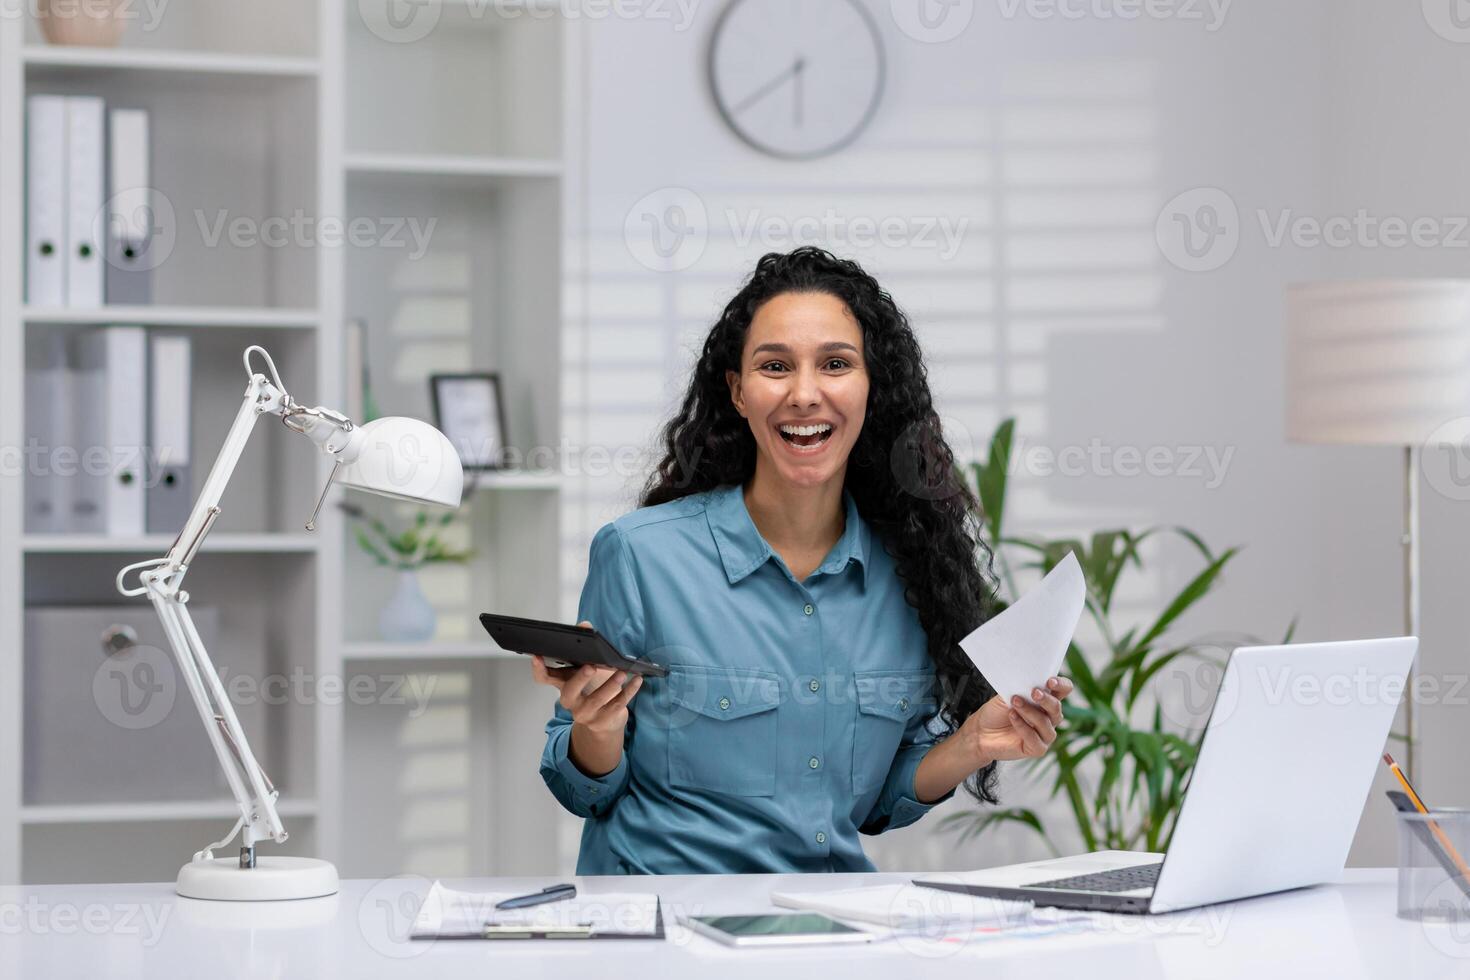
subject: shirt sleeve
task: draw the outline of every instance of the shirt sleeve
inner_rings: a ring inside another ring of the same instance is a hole
[[[578,621],[588,621],[622,653],[636,658],[644,654],[644,621],[642,604],[625,540],[611,522],[600,529],[591,542],[588,572],[579,602]],[[625,747],[614,770],[597,778],[583,773],[569,758],[572,716],[558,703],[546,727],[547,738],[540,765],[541,776],[554,796],[571,813],[588,819],[604,816],[628,787],[627,745],[631,737],[631,729],[623,735]]]
[[[874,806],[859,827],[861,833],[874,835],[913,824],[936,806],[954,796],[953,789],[931,803],[922,803],[917,800],[915,784],[917,770],[924,757],[939,741],[933,730],[938,712],[937,703],[930,697],[930,711],[916,713],[910,721]]]

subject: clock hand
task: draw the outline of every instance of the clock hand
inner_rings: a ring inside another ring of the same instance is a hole
[[[797,127],[801,127],[803,123],[804,105],[804,90],[803,81],[806,64],[805,58],[799,56],[793,68],[794,80],[794,122]]]
[[[732,114],[740,113],[750,106],[759,101],[781,86],[790,77],[799,75],[803,65],[803,59],[798,57],[792,67],[783,71],[742,100],[731,109]]]

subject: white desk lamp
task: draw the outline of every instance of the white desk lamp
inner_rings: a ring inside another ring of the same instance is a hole
[[[1402,450],[1404,490],[1403,531],[1404,630],[1407,635],[1420,636],[1419,481],[1422,448],[1452,447],[1461,452],[1462,429],[1444,424],[1470,415],[1470,280],[1436,279],[1370,279],[1292,284],[1288,290],[1286,380],[1287,436],[1297,442],[1396,446]],[[1405,769],[1416,776],[1418,728],[1414,697],[1416,670],[1411,666],[1404,706]]]
[[[195,554],[220,513],[220,501],[258,417],[267,413],[278,415],[287,427],[310,438],[336,463],[305,529],[311,530],[332,482],[403,500],[455,507],[460,504],[463,474],[459,457],[447,437],[425,422],[401,417],[383,418],[358,426],[336,411],[301,406],[287,394],[268,352],[254,345],[243,353],[248,382],[240,409],[183,528],[165,557],[128,565],[116,576],[117,589],[125,596],[147,595],[154,605],[172,647],[185,684],[196,705],[241,815],[228,836],[196,853],[179,873],[176,889],[181,896],[204,899],[257,901],[307,898],[335,894],[339,877],[330,861],[303,857],[255,855],[255,843],[266,838],[282,844],[288,837],[276,809],[277,791],[255,758],[231,704],[187,610],[189,594],[179,588]],[[239,859],[213,857],[213,849],[225,847],[238,832],[242,839]],[[251,356],[257,352],[265,362],[271,377],[252,372]],[[126,588],[123,578],[138,569],[139,587]]]

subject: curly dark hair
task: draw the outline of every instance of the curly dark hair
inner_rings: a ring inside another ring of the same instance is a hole
[[[880,284],[857,264],[816,247],[801,247],[789,253],[766,253],[709,332],[681,405],[660,433],[663,457],[643,490],[638,506],[651,506],[729,484],[744,484],[755,472],[757,449],[749,424],[733,407],[725,372],[739,372],[748,328],[760,307],[775,296],[792,293],[823,293],[843,301],[861,327],[870,384],[865,421],[849,458],[844,482],[864,519],[890,555],[905,586],[905,600],[917,610],[939,682],[939,720],[949,735],[996,693],[957,644],[995,608],[994,556],[980,537],[979,504],[959,474],[933,405],[921,349],[907,318]],[[966,789],[981,802],[997,802],[993,762],[967,779]]]

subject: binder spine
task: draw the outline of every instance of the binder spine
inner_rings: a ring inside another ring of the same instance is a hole
[[[151,303],[151,270],[158,259],[151,254],[154,218],[150,184],[149,115],[145,109],[114,109],[109,112],[109,166],[110,182],[106,229],[106,297],[108,303],[142,305]]]
[[[27,195],[26,231],[26,301],[33,306],[63,306],[66,301],[65,270],[66,173],[66,99],[61,96],[35,95],[27,99],[26,185]]]
[[[103,301],[104,268],[100,237],[104,204],[104,105],[102,99],[88,96],[67,97],[67,197],[66,290],[69,307],[99,307]]]
[[[187,521],[192,503],[191,427],[191,343],[188,337],[156,336],[151,339],[150,352],[147,511],[147,529],[153,533],[175,533]]]

